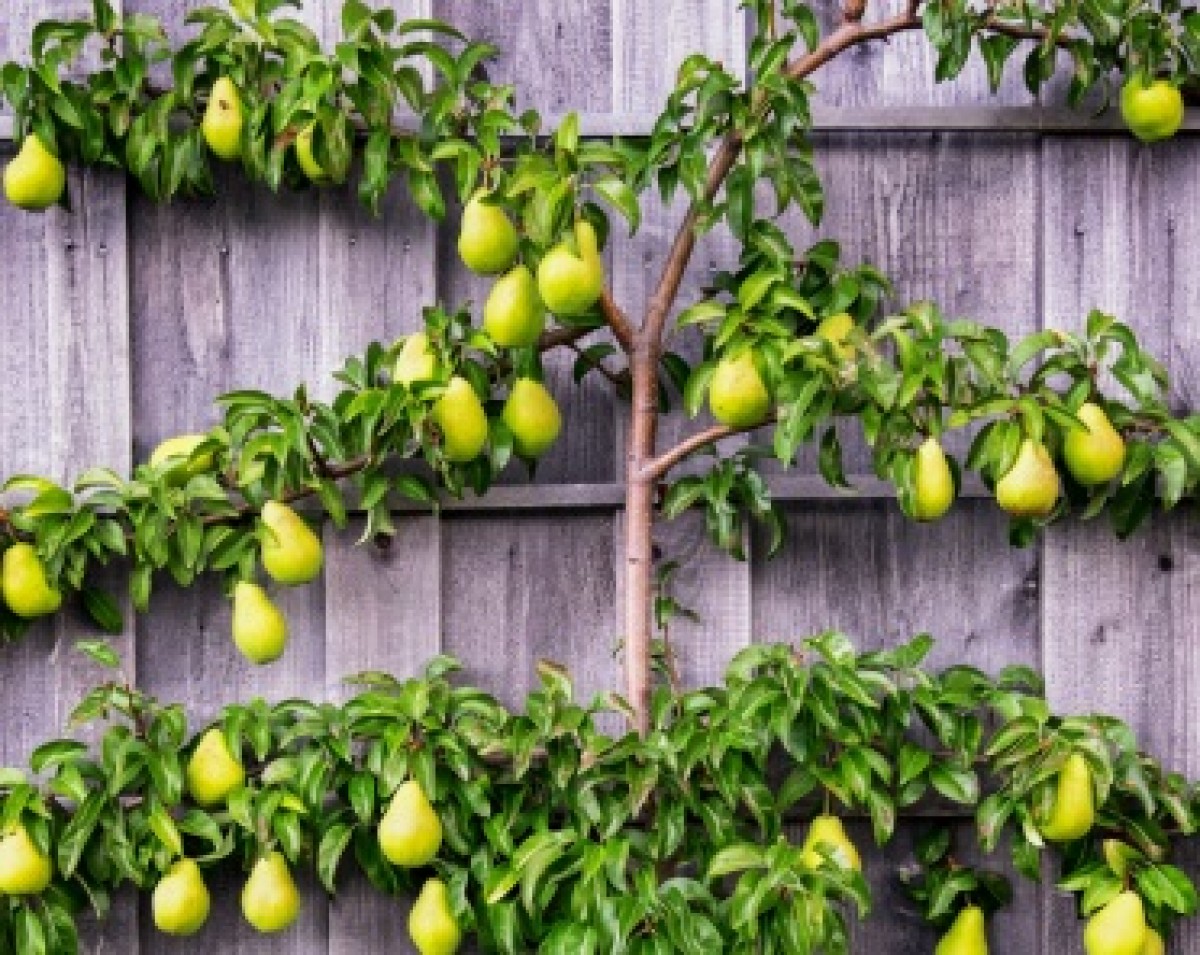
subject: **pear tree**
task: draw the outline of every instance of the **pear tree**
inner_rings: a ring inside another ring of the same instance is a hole
[[[1111,717],[1058,717],[1047,708],[1034,673],[923,670],[928,641],[861,655],[839,634],[739,655],[721,686],[692,691],[653,677],[672,663],[655,631],[677,608],[666,592],[672,562],[655,560],[655,524],[699,508],[714,544],[739,557],[746,522],[761,522],[779,547],[784,525],[758,464],[768,456],[788,467],[811,444],[826,481],[843,487],[842,445],[855,427],[908,517],[938,521],[952,508],[966,470],[976,472],[1012,521],[1010,539],[1023,545],[1051,520],[1106,513],[1122,537],[1200,487],[1200,420],[1171,410],[1166,369],[1115,316],[1092,312],[1077,331],[1044,330],[1019,340],[924,302],[894,305],[888,278],[869,265],[845,263],[833,240],[797,250],[778,220],[791,207],[818,223],[826,200],[812,157],[811,82],[831,60],[864,43],[919,31],[937,52],[936,78],[952,82],[977,50],[996,88],[1016,57],[1033,94],[1068,69],[1070,102],[1114,98],[1131,133],[1149,144],[1175,135],[1185,116],[1180,88],[1200,75],[1200,18],[1174,3],[989,4],[920,0],[878,15],[866,1],[848,0],[830,29],[800,0],[746,0],[755,27],[746,80],[699,52],[680,64],[676,84],[648,135],[605,143],[585,136],[574,113],[551,129],[486,74],[493,49],[436,20],[398,21],[393,11],[346,0],[342,42],[331,52],[276,0],[244,0],[194,12],[190,38],[176,46],[157,21],[94,0],[91,18],[39,24],[28,63],[0,67],[0,93],[13,109],[20,150],[3,175],[8,200],[33,211],[64,201],[66,162],[123,168],[153,200],[213,194],[218,163],[276,190],[351,185],[371,210],[397,181],[433,219],[460,202],[458,255],[492,284],[480,314],[454,303],[429,304],[422,330],[346,359],[334,399],[244,389],[221,396],[216,428],[167,440],[129,475],[93,467],[68,487],[32,474],[6,482],[17,502],[0,510],[0,624],[9,637],[77,598],[103,630],[122,627],[116,601],[95,583],[99,567],[121,560],[139,612],[164,572],[179,586],[219,573],[234,603],[233,641],[250,661],[265,665],[286,651],[287,623],[262,584],[305,586],[322,571],[321,542],[297,507],[313,501],[341,528],[352,511],[366,515],[365,541],[391,536],[397,496],[436,508],[445,495],[484,494],[513,458],[535,467],[564,426],[542,368],[546,354],[572,352],[576,380],[599,375],[626,404],[624,690],[589,708],[574,703],[568,675],[550,667],[521,714],[446,679],[448,660],[413,681],[366,674],[369,689],[342,708],[299,701],[234,707],[192,741],[180,711],[115,680],[89,693],[75,715],[111,723],[99,753],[62,739],[37,750],[26,773],[3,775],[0,937],[21,952],[71,950],[78,894],[97,900],[124,883],[155,892],[154,919],[168,934],[199,930],[209,905],[202,870],[233,856],[250,872],[241,901],[247,921],[266,933],[286,929],[301,905],[291,871],[310,858],[330,892],[346,853],[383,892],[421,890],[409,929],[423,953],[453,952],[469,931],[487,951],[846,951],[848,909],[869,909],[862,857],[832,805],[866,814],[877,842],[890,839],[899,813],[933,794],[974,810],[985,851],[1006,840],[1019,873],[1038,878],[1042,852],[1061,845],[1062,888],[1078,893],[1090,955],[1141,951],[1197,906],[1194,886],[1164,855],[1197,825],[1193,787],[1140,752],[1129,730]],[[959,863],[942,829],[923,847],[909,890],[944,936],[938,952],[977,955],[990,916],[1011,894],[1006,879]],[[617,302],[608,286],[601,254],[616,227],[636,231],[649,192],[687,207],[648,302]],[[697,245],[719,227],[737,240],[739,259],[690,302],[679,297]],[[707,406],[714,422],[665,447],[658,426],[673,407],[695,417]],[[593,725],[601,707],[624,714],[631,732],[610,738]],[[975,435],[962,462],[947,453],[945,435],[971,427]],[[790,812],[812,821],[800,845],[783,830]],[[709,470],[680,476],[681,464],[712,452]],[[168,59],[171,86],[158,87],[148,66]],[[79,62],[98,45],[99,67]]]

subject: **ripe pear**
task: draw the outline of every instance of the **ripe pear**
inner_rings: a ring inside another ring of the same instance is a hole
[[[846,833],[840,818],[831,815],[823,814],[813,820],[802,848],[802,859],[805,866],[811,869],[819,868],[824,859],[817,847],[822,846],[830,852],[838,865],[845,868],[861,871],[861,858],[856,848]]]
[[[1146,937],[1142,950],[1138,955],[1166,955],[1166,949],[1165,942],[1161,935],[1153,928],[1147,926]]]
[[[545,308],[540,298],[533,275],[527,266],[520,264],[496,281],[485,303],[483,323],[485,331],[498,346],[509,348],[530,347],[538,341],[545,323]]]
[[[434,859],[441,845],[442,827],[438,815],[418,782],[410,780],[402,784],[395,792],[379,825],[377,835],[380,847],[385,857],[395,865],[410,868],[426,865]]]
[[[1132,77],[1123,85],[1120,102],[1121,114],[1128,128],[1141,142],[1150,143],[1169,138],[1177,132],[1183,122],[1185,109],[1183,98],[1178,88],[1165,80],[1159,79],[1145,85],[1139,77]]]
[[[221,729],[213,726],[202,737],[187,765],[185,773],[188,791],[196,803],[202,807],[212,807],[224,802],[228,796],[245,783],[245,773],[242,765],[231,752]]]
[[[1087,955],[1142,955],[1146,943],[1148,930],[1142,900],[1136,893],[1126,889],[1090,917],[1084,930],[1084,945]]]
[[[244,917],[258,932],[267,933],[281,932],[291,926],[298,916],[300,908],[300,896],[286,859],[279,851],[273,851],[256,862],[241,894],[241,906]]]
[[[262,538],[260,555],[264,569],[275,582],[287,585],[297,585],[309,582],[320,573],[323,561],[323,548],[320,540],[303,518],[287,505],[276,501],[268,501],[262,507],[261,518],[266,530]]]
[[[914,488],[912,507],[912,516],[919,521],[934,521],[940,518],[948,511],[954,500],[955,492],[953,475],[947,458],[938,440],[929,436],[918,448],[915,459]]]
[[[447,886],[440,879],[432,878],[425,882],[410,913],[408,922],[410,938],[420,955],[453,955],[461,944],[462,934],[450,905]]]
[[[1043,838],[1055,842],[1069,842],[1080,838],[1090,832],[1095,820],[1095,796],[1091,771],[1084,757],[1078,753],[1071,753],[1058,775],[1056,792],[1051,812],[1040,828]]]
[[[461,376],[454,376],[449,382],[445,391],[434,404],[431,415],[434,422],[441,431],[443,440],[442,449],[447,460],[454,463],[466,463],[477,457],[485,446],[488,435],[488,421],[482,404],[471,383]]]
[[[757,368],[752,351],[746,350],[736,357],[720,359],[712,378],[708,395],[710,411],[715,419],[731,428],[750,428],[763,423],[768,416],[771,405],[771,397]]]
[[[856,351],[855,347],[848,341],[850,333],[856,325],[853,318],[849,313],[841,312],[827,317],[820,322],[815,330],[815,334],[829,342],[838,360],[844,363],[854,359]]]
[[[1052,459],[1043,444],[1027,437],[1020,447],[1016,461],[1011,468],[996,484],[995,493],[998,505],[1013,517],[1044,518],[1052,512],[1059,496],[1060,480]]]
[[[498,274],[511,267],[516,257],[518,246],[517,230],[503,209],[485,201],[488,194],[486,190],[479,190],[467,203],[462,214],[458,244],[458,249],[463,262],[473,272],[484,275]]]
[[[971,905],[960,911],[949,929],[941,939],[935,949],[934,955],[988,955],[985,918],[981,908]]]
[[[569,238],[560,242],[543,257],[537,271],[538,290],[547,308],[557,315],[569,317],[587,313],[601,296],[604,283],[603,263],[599,252],[597,236],[591,224],[581,219],[575,223],[573,248]]]
[[[297,134],[294,145],[298,165],[311,182],[318,185],[325,185],[332,182],[332,178],[326,170],[317,160],[314,153],[314,133],[315,123],[311,123]]]
[[[217,79],[212,88],[201,125],[202,134],[212,152],[220,158],[229,161],[238,159],[241,155],[242,145],[241,141],[244,124],[244,111],[238,89],[230,78],[224,76]]]
[[[169,465],[168,483],[177,486],[185,484],[192,478],[212,469],[214,464],[214,456],[210,451],[193,458],[193,454],[197,447],[209,438],[205,434],[190,434],[168,438],[155,447],[148,461],[154,468]]]
[[[516,453],[524,458],[533,459],[541,456],[554,444],[561,430],[561,415],[554,398],[541,382],[522,377],[516,381],[503,409],[502,418],[512,434]]]
[[[37,848],[25,827],[18,824],[6,832],[0,839],[0,895],[17,896],[36,895],[47,889],[52,877],[52,867],[50,859]]]
[[[1082,405],[1076,415],[1086,425],[1086,429],[1071,429],[1065,436],[1063,454],[1067,468],[1075,479],[1082,485],[1096,485],[1108,483],[1120,474],[1125,462],[1126,450],[1124,439],[1113,427],[1105,411],[1099,406],[1090,402]]]
[[[24,140],[18,153],[5,168],[3,181],[6,198],[15,206],[28,211],[42,211],[59,202],[64,192],[66,180],[65,168],[59,158],[50,150],[36,133],[31,133]]]
[[[196,933],[206,922],[210,909],[210,896],[197,863],[191,858],[181,858],[175,862],[160,880],[153,891],[151,903],[154,923],[159,930],[169,935],[188,936]]]
[[[416,382],[431,381],[437,378],[438,366],[436,355],[430,347],[426,332],[417,332],[407,337],[395,361],[392,377],[394,381],[411,387]]]
[[[4,551],[0,582],[4,599],[10,610],[18,616],[29,619],[54,613],[59,609],[62,599],[61,592],[49,584],[44,565],[31,544],[19,541]]]
[[[285,617],[275,604],[271,601],[263,588],[251,582],[239,581],[235,586],[233,596],[232,631],[233,640],[238,649],[250,662],[261,665],[276,661],[283,653],[288,639],[288,630]]]

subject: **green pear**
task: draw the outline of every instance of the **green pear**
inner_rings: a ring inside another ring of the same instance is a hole
[[[912,516],[919,521],[934,521],[942,517],[950,508],[955,498],[955,489],[953,475],[947,458],[938,440],[929,436],[919,447],[916,453],[914,468],[914,488],[912,506]]]
[[[219,727],[212,727],[205,732],[187,764],[185,775],[188,791],[196,803],[202,807],[212,807],[224,802],[230,794],[242,787],[245,781],[245,774],[242,764],[231,753],[223,732]]]
[[[518,235],[516,229],[506,213],[501,207],[486,202],[487,190],[479,190],[467,203],[462,214],[458,244],[458,249],[463,262],[472,271],[478,274],[491,275],[500,273],[511,267],[516,257],[518,246]]]
[[[320,540],[305,520],[288,505],[274,501],[268,501],[263,505],[261,516],[265,531],[261,540],[260,555],[264,569],[273,580],[284,585],[297,585],[309,582],[320,573],[323,562],[323,548]]]
[[[1055,842],[1069,842],[1080,838],[1090,832],[1095,820],[1095,794],[1091,771],[1084,757],[1078,753],[1072,753],[1067,759],[1058,775],[1055,796],[1050,814],[1040,827],[1041,834],[1045,839]]]
[[[746,350],[736,357],[720,359],[710,383],[708,398],[711,413],[716,420],[730,428],[749,428],[761,424],[767,419],[771,405],[771,397],[759,372],[752,351]]]
[[[830,343],[838,360],[843,363],[853,360],[856,354],[856,349],[849,341],[849,337],[856,324],[853,318],[849,313],[842,312],[827,317],[820,322],[815,330],[815,334]]]
[[[1184,101],[1179,89],[1168,81],[1160,79],[1145,85],[1139,77],[1133,77],[1123,85],[1120,101],[1121,114],[1128,128],[1141,142],[1150,143],[1172,137],[1182,125],[1185,109]]]
[[[242,133],[244,125],[244,111],[238,89],[229,77],[220,77],[213,85],[201,124],[201,132],[210,149],[220,158],[229,161],[239,159],[242,149]]]
[[[1125,441],[1113,427],[1105,411],[1099,406],[1089,402],[1080,407],[1077,416],[1087,429],[1070,429],[1064,438],[1063,456],[1068,470],[1079,483],[1088,486],[1108,483],[1118,476],[1123,469],[1126,455]]]
[[[36,895],[47,889],[52,877],[52,867],[50,859],[37,848],[25,827],[18,824],[6,832],[0,839],[0,895],[17,896]]]
[[[995,493],[998,505],[1013,517],[1026,518],[1045,518],[1053,511],[1059,495],[1060,481],[1052,459],[1043,444],[1027,437],[1020,447],[1016,461],[1011,468],[996,484]]]
[[[153,920],[157,928],[168,935],[187,936],[195,934],[206,922],[210,909],[210,896],[197,863],[191,858],[181,858],[173,864],[154,889],[151,900]]]
[[[462,934],[450,905],[448,888],[440,879],[432,878],[425,882],[410,913],[408,923],[410,938],[420,955],[453,955],[461,944]]]
[[[256,862],[241,892],[241,906],[244,917],[257,931],[264,933],[274,933],[283,931],[292,925],[298,916],[300,909],[300,896],[286,859],[279,851],[273,851]]]
[[[418,782],[410,780],[403,783],[395,792],[379,825],[377,835],[380,847],[385,857],[395,865],[410,868],[426,865],[434,859],[440,847],[442,838],[442,826],[438,815]]]
[[[802,848],[802,862],[809,869],[819,869],[825,858],[818,850],[818,846],[824,847],[833,857],[836,863],[841,867],[861,871],[861,858],[855,846],[846,833],[841,819],[824,813],[813,820]]]
[[[533,459],[542,456],[556,441],[561,429],[561,415],[555,399],[542,383],[529,378],[521,378],[516,381],[503,409],[502,418],[512,434],[515,450],[522,458]]]
[[[936,946],[934,955],[987,955],[988,949],[985,918],[981,908],[971,905],[960,911],[949,929]]]
[[[1090,917],[1084,930],[1084,945],[1087,955],[1142,955],[1146,943],[1148,930],[1142,899],[1135,893],[1126,889]]]
[[[581,218],[575,224],[573,245],[568,237],[556,245],[542,258],[537,271],[538,290],[545,305],[552,313],[567,317],[577,316],[587,313],[601,296],[604,283],[603,263],[599,252],[597,236],[591,224]]]
[[[310,181],[318,185],[326,185],[332,183],[333,179],[327,171],[317,160],[314,153],[314,138],[315,122],[309,124],[297,134],[294,145],[298,165]]]
[[[454,463],[466,463],[477,457],[485,446],[488,436],[488,422],[483,405],[470,382],[460,376],[454,376],[449,382],[444,392],[434,404],[431,414],[433,421],[441,431],[443,440],[442,449],[447,460]]]
[[[533,275],[527,266],[520,264],[495,282],[485,304],[483,322],[484,328],[495,344],[508,348],[530,347],[538,341],[545,323],[545,308],[540,298]]]
[[[394,381],[410,387],[417,382],[436,380],[438,374],[438,364],[436,356],[430,346],[427,334],[423,332],[417,332],[407,337],[395,361],[392,376]]]
[[[250,662],[261,665],[276,661],[283,653],[288,639],[288,630],[285,617],[275,604],[271,601],[263,588],[251,582],[240,581],[235,585],[233,595],[232,634],[234,642],[238,649]]]
[[[24,140],[18,153],[5,168],[3,181],[6,198],[15,206],[28,211],[42,211],[59,202],[64,192],[66,180],[65,168],[59,158],[50,150],[36,133],[31,133]]]
[[[211,451],[193,457],[196,448],[208,439],[208,434],[189,434],[168,438],[155,447],[150,456],[149,462],[152,467],[169,467],[167,482],[175,486],[182,486],[192,478],[213,469],[215,458]]]
[[[62,599],[61,592],[49,584],[45,567],[32,545],[24,542],[17,542],[4,551],[2,567],[0,571],[0,584],[5,602],[13,613],[20,617],[29,619],[54,613],[59,609]]]

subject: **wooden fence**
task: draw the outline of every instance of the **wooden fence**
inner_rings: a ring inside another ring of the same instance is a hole
[[[0,382],[0,461],[5,475],[36,470],[64,479],[93,463],[125,469],[164,436],[212,424],[214,395],[237,386],[286,391],[304,380],[326,395],[343,356],[416,327],[424,303],[480,300],[485,287],[457,264],[450,229],[431,226],[396,190],[374,220],[344,191],[274,196],[228,175],[216,200],[155,207],[117,175],[74,171],[69,176],[74,212],[34,216],[0,208]],[[1044,327],[1076,328],[1091,307],[1117,311],[1167,360],[1184,406],[1198,404],[1200,280],[1191,260],[1200,242],[1200,140],[1188,135],[1150,151],[1115,131],[1078,132],[1086,121],[1030,102],[1016,77],[989,99],[980,67],[954,86],[934,87],[931,57],[918,37],[854,52],[820,74],[819,146],[830,201],[820,235],[841,239],[850,259],[867,258],[896,279],[898,300],[933,297],[947,309],[1021,333]],[[1200,775],[1200,523],[1192,512],[1160,520],[1125,544],[1100,525],[1063,525],[1030,550],[1009,549],[1005,521],[990,502],[974,497],[932,528],[909,524],[875,481],[863,481],[858,496],[832,496],[806,469],[784,478],[790,539],[781,557],[736,563],[708,553],[689,519],[663,534],[670,548],[694,553],[678,592],[703,618],[675,629],[688,681],[714,680],[739,646],[837,627],[874,646],[926,629],[940,639],[936,658],[993,668],[1021,661],[1045,670],[1054,704],[1066,710],[1104,709],[1130,719],[1150,748],[1180,770]],[[513,700],[530,683],[535,659],[548,655],[571,666],[584,692],[616,685],[621,411],[598,382],[574,392],[567,362],[552,371],[567,413],[566,434],[530,489],[517,486],[440,517],[405,515],[390,551],[354,548],[355,532],[329,533],[325,582],[282,597],[295,634],[288,654],[271,669],[251,669],[228,640],[229,610],[215,585],[163,590],[117,642],[140,685],[205,717],[235,698],[341,695],[340,677],[369,667],[407,674],[436,651],[462,655],[469,677]],[[657,110],[682,55],[700,48],[733,66],[745,62],[746,25],[733,0],[395,0],[401,16],[440,15],[507,51],[498,69],[521,87],[521,101],[551,114],[581,109],[588,130],[637,132]],[[216,890],[213,923],[194,941],[165,940],[127,897],[104,926],[88,929],[89,952],[404,952],[403,909],[353,885],[331,905],[313,888],[298,927],[278,939],[257,938],[239,921],[234,884]],[[75,697],[100,674],[70,651],[84,621],[63,618],[0,652],[0,761],[23,761],[34,744],[61,729]],[[1069,900],[1025,884],[994,936],[1000,955],[1060,955],[1082,951]],[[915,820],[871,867],[878,912],[856,932],[856,952],[928,953],[933,938],[894,891],[892,869],[910,856]],[[633,311],[645,300],[680,209],[649,208],[640,234],[613,242],[612,275],[616,298]],[[0,31],[0,53],[22,58],[37,19],[87,12],[84,0],[10,0]],[[701,247],[683,298],[732,257],[732,244],[717,236]],[[160,14],[176,32],[195,0],[125,0],[125,10]],[[303,17],[326,37],[336,36],[339,3],[311,3]],[[1200,933],[1186,929],[1173,950],[1200,953]],[[788,225],[799,244],[814,235],[798,218]]]

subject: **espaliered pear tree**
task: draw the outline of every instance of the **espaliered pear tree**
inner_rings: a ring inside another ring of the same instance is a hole
[[[444,218],[449,187],[462,204],[457,251],[466,267],[491,281],[480,316],[454,302],[427,307],[422,331],[348,359],[334,400],[242,390],[221,397],[218,427],[165,441],[131,476],[92,468],[69,489],[37,476],[14,476],[5,487],[23,499],[0,512],[4,630],[11,636],[76,594],[102,627],[120,627],[116,603],[93,583],[97,565],[126,560],[134,606],[143,611],[161,571],[185,587],[203,573],[223,573],[234,603],[233,641],[253,663],[284,653],[288,628],[258,574],[282,586],[305,585],[321,571],[321,542],[293,505],[311,497],[341,527],[352,509],[366,515],[365,541],[390,536],[395,494],[435,506],[443,494],[483,493],[515,457],[532,466],[557,440],[563,420],[542,375],[543,355],[565,348],[575,355],[575,379],[600,374],[628,404],[625,525],[624,696],[611,698],[637,731],[618,743],[539,719],[542,697],[523,718],[497,714],[438,754],[469,794],[464,805],[500,813],[479,865],[468,853],[475,824],[453,813],[432,755],[395,757],[386,733],[361,768],[349,751],[326,750],[315,727],[335,714],[284,711],[305,728],[279,729],[263,708],[203,735],[187,767],[189,811],[178,780],[147,777],[135,808],[88,789],[114,768],[65,743],[33,767],[71,773],[55,792],[79,805],[75,816],[23,781],[9,786],[0,867],[10,852],[19,896],[36,895],[52,850],[63,880],[91,887],[164,876],[155,914],[164,931],[189,931],[208,902],[183,854],[182,833],[255,860],[242,907],[256,928],[279,931],[296,917],[289,863],[314,848],[328,886],[348,844],[377,886],[398,888],[392,868],[443,866],[414,909],[412,932],[423,953],[454,951],[468,923],[490,950],[843,951],[846,927],[828,900],[866,901],[859,854],[826,804],[801,848],[779,841],[779,814],[815,792],[869,812],[879,840],[926,790],[978,808],[982,842],[992,849],[1010,820],[1018,868],[1032,874],[1045,842],[1067,842],[1067,887],[1083,892],[1090,955],[1143,950],[1156,930],[1196,906],[1190,881],[1160,860],[1169,824],[1188,834],[1195,824],[1189,789],[1144,760],[1114,720],[1059,721],[1038,701],[1000,706],[1005,723],[986,753],[1004,784],[984,798],[974,764],[984,724],[973,711],[1010,689],[965,669],[936,680],[914,670],[921,657],[860,657],[830,637],[811,645],[829,671],[771,654],[734,667],[728,687],[689,696],[653,684],[654,626],[677,609],[665,588],[672,564],[655,565],[654,524],[699,507],[715,544],[739,556],[746,520],[764,522],[776,547],[783,527],[756,462],[770,454],[787,467],[811,441],[826,481],[845,486],[840,450],[847,428],[857,428],[909,517],[936,521],[952,507],[964,469],[977,472],[1010,517],[1017,544],[1066,513],[1108,514],[1122,536],[1200,487],[1200,421],[1170,411],[1166,371],[1116,318],[1093,312],[1077,332],[1045,330],[1019,341],[926,303],[890,308],[888,279],[868,265],[844,264],[834,241],[796,250],[777,219],[794,205],[817,224],[825,201],[811,155],[810,77],[851,47],[917,30],[937,49],[937,79],[953,80],[977,50],[995,87],[1015,56],[1032,93],[1067,68],[1073,103],[1100,89],[1117,99],[1130,131],[1147,143],[1173,136],[1184,119],[1180,88],[1200,74],[1200,18],[1174,4],[1095,0],[1049,7],[919,0],[886,15],[850,0],[827,32],[798,0],[746,0],[755,24],[746,80],[701,53],[685,59],[659,119],[644,137],[608,143],[584,138],[573,114],[550,131],[485,72],[494,50],[435,20],[404,22],[355,0],[343,6],[343,40],[330,52],[275,0],[244,0],[192,13],[193,35],[175,47],[156,21],[95,2],[91,19],[39,24],[29,64],[6,63],[0,74],[21,147],[3,175],[6,196],[22,209],[43,210],[64,199],[64,162],[123,167],[154,200],[212,193],[214,165],[229,162],[273,189],[354,185],[372,209],[397,179],[427,215]],[[947,932],[939,952],[977,952],[984,913],[1005,902],[1002,879],[958,866],[941,835],[927,844],[912,893]],[[617,215],[635,231],[649,190],[688,206],[648,302],[615,301],[601,259]],[[563,874],[579,886],[607,866],[622,893],[629,863],[640,892],[653,897],[664,862],[679,857],[682,884],[654,912],[618,913],[545,887],[548,868],[584,848]],[[177,713],[116,684],[85,700],[83,714],[129,716],[118,736],[143,755],[185,742]],[[746,777],[721,775],[723,741],[668,744],[663,736],[745,705]],[[157,837],[165,856],[122,864],[109,879],[79,868],[92,838],[126,859],[102,813]],[[370,700],[360,728],[371,743],[385,716],[435,734],[411,693],[455,694],[434,675]],[[737,239],[740,257],[693,301],[678,300],[697,243],[718,227]],[[66,931],[57,897],[44,910],[19,902],[3,910],[20,942]],[[609,758],[627,796],[567,791],[588,773],[578,754]],[[716,422],[664,448],[658,422],[673,405]],[[697,772],[709,760],[703,794],[671,802],[666,775]],[[741,697],[767,671],[784,683],[761,712]],[[944,434],[971,426],[977,433],[961,463],[945,453]],[[797,763],[782,788],[763,774],[776,746]],[[709,798],[754,818],[759,832],[706,815]],[[382,795],[392,796],[375,851],[361,836]],[[924,749],[906,736],[914,712],[932,728],[943,748]],[[970,705],[926,697],[944,680],[971,689]],[[522,801],[551,778],[565,801],[532,809]],[[232,836],[204,808],[223,803],[246,834]],[[614,850],[604,836],[645,825],[662,846],[640,835]],[[239,750],[244,735],[264,776],[248,784]],[[681,463],[717,451],[708,473],[676,476]],[[792,727],[811,717],[820,748],[801,746]],[[155,87],[149,65],[166,59],[172,85]],[[491,769],[479,732],[491,737],[506,766]],[[722,455],[718,442],[744,432],[756,440]],[[531,825],[520,847],[505,832],[520,817]],[[1113,835],[1100,849],[1094,826],[1107,812]],[[708,847],[692,846],[686,831],[702,819]],[[171,714],[157,742],[146,713]],[[100,67],[84,72],[76,61],[98,48]],[[573,827],[553,831],[561,812],[579,814]],[[487,793],[515,786],[503,809]],[[455,855],[438,857],[443,826]],[[523,909],[505,907],[519,883]],[[851,737],[830,743],[848,717]]]

